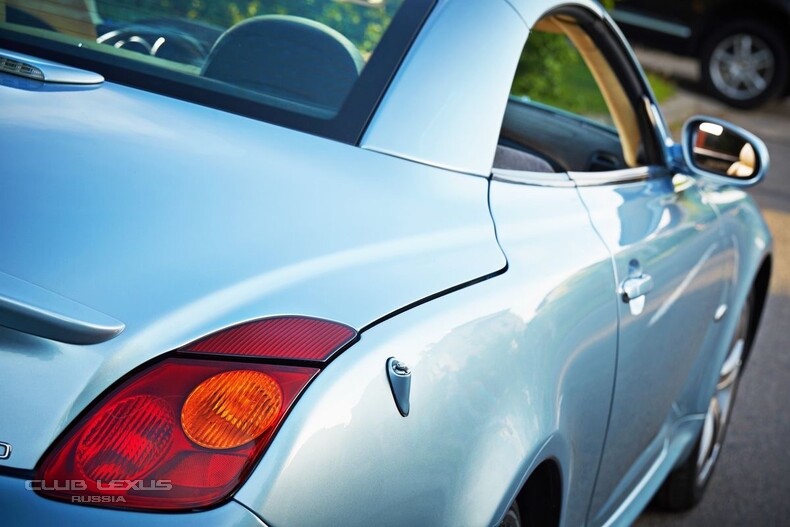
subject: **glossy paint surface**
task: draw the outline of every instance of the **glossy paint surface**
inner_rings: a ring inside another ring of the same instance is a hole
[[[111,341],[89,346],[62,344],[0,327],[0,378],[6,410],[0,414],[1,439],[14,445],[14,454],[0,465],[31,469],[48,445],[87,404],[122,375],[145,361],[223,327],[266,315],[301,314],[341,321],[358,329],[401,307],[448,288],[501,270],[505,265],[487,205],[487,180],[438,170],[190,104],[106,83],[91,90],[38,91],[0,85],[0,151],[13,152],[37,151],[4,160],[5,191],[0,194],[1,272],[108,315],[126,325],[125,331]],[[31,412],[37,415],[35,427],[27,421]]]
[[[308,389],[251,478],[236,497],[274,525],[373,525],[492,525],[502,516],[530,468],[547,459],[574,460],[563,468],[564,490],[584,502],[588,500],[602,446],[614,375],[617,333],[613,275],[608,254],[590,225],[584,207],[573,189],[548,189],[494,182],[491,191],[491,204],[501,244],[511,263],[505,274],[427,303],[362,333],[360,342],[337,358]],[[410,416],[402,418],[390,393],[384,364],[391,355],[408,364],[412,372]],[[585,510],[572,504],[566,509],[568,525],[583,523]]]
[[[106,82],[94,88],[54,87],[0,75],[0,151],[18,153],[3,160],[4,192],[0,193],[0,271],[105,314],[127,326],[115,339],[92,345],[64,344],[0,326],[0,389],[6,405],[0,415],[0,440],[14,445],[13,455],[0,463],[0,510],[13,510],[18,525],[37,525],[55,518],[78,525],[192,523],[198,525],[496,525],[536,466],[553,462],[561,473],[562,525],[627,525],[636,517],[675,464],[692,446],[740,311],[761,263],[772,249],[771,237],[755,205],[743,192],[683,174],[682,160],[665,155],[675,172],[626,183],[611,181],[577,188],[567,173],[529,185],[488,179],[511,79],[530,24],[556,4],[516,0],[440,0],[386,95],[358,148]],[[360,340],[334,360],[307,388],[244,487],[224,506],[195,514],[144,515],[52,502],[24,489],[24,473],[7,469],[32,469],[53,440],[107,387],[141,363],[229,325],[277,314],[298,314],[337,320],[361,331]],[[621,300],[620,285],[636,259],[655,284],[639,310]],[[411,369],[409,416],[402,417],[389,386],[386,363],[393,356]],[[720,304],[729,306],[723,320],[713,321]],[[600,6],[586,0],[578,4],[600,14]],[[671,147],[658,114],[659,138]]]
[[[578,0],[572,3],[556,2],[550,2],[527,0],[506,0],[517,12],[527,25],[531,27],[544,15],[550,10],[561,5],[573,5],[580,6],[600,16],[605,16],[606,11],[599,2],[587,0]]]
[[[622,284],[637,266],[640,274],[651,276],[655,287],[640,299],[619,300],[620,339],[618,358],[618,379],[613,400],[608,437],[592,507],[594,525],[603,523],[647,472],[661,453],[672,426],[680,416],[673,406],[689,379],[682,372],[690,372],[699,355],[711,359],[718,337],[717,327],[713,326],[715,311],[723,302],[727,268],[724,242],[719,228],[715,209],[704,200],[692,179],[679,177],[675,186],[670,172],[655,175],[646,182],[579,188],[595,224],[613,255],[618,284]]]
[[[527,27],[505,0],[440,1],[416,41],[367,130],[361,143],[362,148],[465,173],[489,176],[514,70],[527,36]],[[496,28],[496,31],[479,31],[479,27]]]

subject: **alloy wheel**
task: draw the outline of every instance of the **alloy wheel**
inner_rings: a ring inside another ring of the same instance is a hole
[[[737,33],[723,39],[714,47],[708,66],[711,80],[715,88],[727,97],[736,100],[746,100],[758,97],[770,88],[776,72],[776,58],[774,52],[765,40],[756,35],[748,33]]]
[[[697,484],[701,486],[706,483],[717,460],[722,446],[729,421],[742,366],[748,333],[749,309],[744,309],[739,320],[738,327],[727,357],[722,366],[715,392],[710,402],[702,430],[696,463],[697,473]]]

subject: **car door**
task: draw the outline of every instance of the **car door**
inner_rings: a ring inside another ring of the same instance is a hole
[[[619,336],[616,379],[606,440],[590,508],[589,523],[599,525],[617,514],[661,460],[674,426],[682,416],[691,412],[681,401],[697,366],[714,349],[714,315],[721,301],[726,268],[723,243],[715,209],[706,202],[694,179],[672,171],[666,160],[662,122],[651,102],[652,96],[624,44],[606,22],[581,9],[562,9],[542,19],[533,29],[514,86],[514,91],[505,120],[501,143],[543,158],[556,170],[564,170],[575,184],[596,229],[612,256],[618,298]],[[526,82],[519,91],[519,79],[530,78],[530,74],[546,76],[548,60],[529,56],[531,41],[535,52],[565,57],[566,69],[585,70],[584,74],[561,72],[545,84]]]
[[[613,254],[617,282],[620,288],[617,374],[607,437],[592,506],[594,526],[609,517],[660,460],[677,421],[687,413],[680,400],[698,358],[710,354],[715,341],[712,329],[716,309],[720,304],[724,280],[723,253],[724,247],[715,223],[715,211],[705,202],[693,181],[659,167],[655,170],[645,169],[631,173],[632,180],[612,180],[580,188],[580,192],[598,231]]]
[[[652,124],[649,113],[649,96],[630,80],[639,76],[625,53],[617,54],[618,40],[604,25],[599,25],[594,36],[626,94],[631,100],[642,135],[642,162],[635,167],[596,173],[571,172],[596,228],[612,254],[619,296],[619,338],[616,380],[607,435],[591,507],[590,524],[599,525],[618,513],[619,508],[628,504],[663,458],[677,422],[689,412],[681,398],[691,380],[697,362],[711,353],[715,344],[714,317],[722,299],[726,268],[725,248],[718,225],[716,210],[706,202],[694,179],[671,170],[660,156],[649,156],[649,143],[661,144],[663,138]]]

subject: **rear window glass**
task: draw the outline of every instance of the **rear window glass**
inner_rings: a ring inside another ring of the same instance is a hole
[[[355,141],[434,1],[424,0],[6,0],[0,3],[0,46],[99,72],[110,80],[256,117],[302,130],[351,142]]]

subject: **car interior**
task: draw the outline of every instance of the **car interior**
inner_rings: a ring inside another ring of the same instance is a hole
[[[249,91],[264,99],[267,104],[330,118],[338,111],[358,79],[366,61],[360,49],[341,33],[320,22],[297,16],[264,14],[248,18],[226,29],[199,21],[177,18],[151,16],[135,19],[131,22],[101,19],[96,0],[48,0],[32,3],[21,0],[0,0],[0,21],[104,44],[114,49],[101,48],[108,53],[146,55],[140,58],[158,66],[227,85],[225,89]]]
[[[175,68],[197,80],[216,83],[219,89],[251,92],[266,104],[330,119],[344,103],[364,68],[365,58],[356,45],[339,32],[319,22],[288,15],[261,15],[249,18],[226,29],[193,20],[150,16],[128,23],[101,19],[95,0],[44,0],[34,4],[21,0],[0,0],[0,20],[89,40],[112,47],[108,52],[141,55],[164,68]],[[638,167],[659,160],[650,121],[645,115],[643,87],[605,23],[579,8],[565,8],[548,14],[534,26],[521,58],[544,54],[549,59],[557,47],[533,45],[535,39],[548,34],[575,54],[588,82],[575,84],[573,78],[556,77],[554,91],[577,94],[584,89],[599,103],[596,110],[563,107],[562,99],[548,99],[530,89],[529,82],[551,76],[534,60],[531,68],[520,65],[516,76],[526,80],[526,86],[512,90],[505,114],[493,168],[530,172],[602,172]]]
[[[495,169],[535,172],[596,172],[621,170],[658,162],[657,149],[651,123],[644,110],[644,98],[641,84],[624,58],[622,51],[600,21],[595,21],[579,10],[564,10],[544,17],[536,24],[524,49],[524,54],[547,52],[530,44],[535,34],[552,35],[565,41],[578,55],[593,80],[586,89],[595,90],[605,105],[606,115],[587,115],[561,107],[561,101],[544,101],[531,97],[529,93],[518,93],[514,86],[505,114],[494,164]],[[531,71],[520,68],[516,76],[542,75],[542,71]],[[569,84],[557,86],[557,89],[573,91],[586,87]]]
[[[341,34],[323,24],[302,18],[282,15],[263,15],[239,23],[224,32],[214,45],[202,68],[201,75],[255,91],[259,91],[282,98],[319,105],[328,108],[339,108],[345,100],[364,66],[364,58],[354,44]]]

